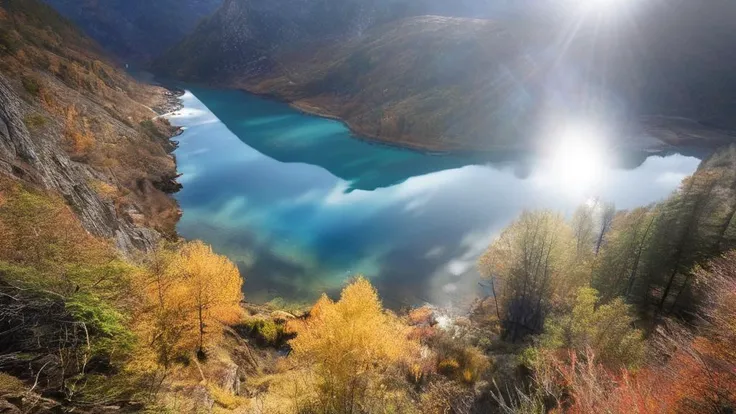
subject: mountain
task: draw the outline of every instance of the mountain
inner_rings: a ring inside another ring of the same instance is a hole
[[[167,193],[176,189],[176,167],[170,152],[174,147],[168,140],[175,130],[165,121],[155,118],[157,114],[170,108],[175,97],[165,89],[138,83],[112,62],[99,46],[48,6],[35,0],[8,0],[0,3],[0,176],[21,182],[62,198],[70,206],[86,229],[94,235],[115,241],[120,250],[129,252],[152,247],[162,234],[173,235],[178,215],[176,204]]]
[[[223,0],[157,0],[153,1],[137,0],[44,0],[50,5],[75,23],[90,36],[119,58],[135,62],[145,62],[159,55],[178,42],[195,28],[200,20],[214,12]]]
[[[732,59],[736,28],[730,23],[736,16],[736,5],[724,0],[715,0],[702,4],[681,0],[623,8],[616,16],[589,9],[562,9],[559,2],[478,3],[466,2],[467,7],[452,8],[433,1],[372,0],[367,2],[352,2],[283,0],[277,3],[254,0],[227,0],[217,12],[154,64],[156,72],[181,79],[243,89],[285,100],[308,112],[344,119],[354,131],[369,138],[420,149],[443,150],[527,150],[546,135],[550,126],[572,118],[584,118],[615,126],[616,146],[658,149],[682,145],[713,146],[733,141],[735,107],[731,94],[724,92],[736,88],[736,59]],[[443,16],[428,16],[435,11]]]

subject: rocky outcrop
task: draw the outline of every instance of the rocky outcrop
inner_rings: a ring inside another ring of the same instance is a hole
[[[25,124],[20,110],[23,100],[14,92],[9,80],[0,73],[0,172],[44,188],[60,193],[77,214],[86,229],[97,236],[115,240],[117,246],[124,252],[131,252],[136,249],[151,249],[159,237],[157,233],[149,229],[135,227],[127,220],[119,216],[111,202],[103,200],[88,184],[90,178],[96,176],[87,165],[72,161],[58,143],[50,140],[33,140]]]

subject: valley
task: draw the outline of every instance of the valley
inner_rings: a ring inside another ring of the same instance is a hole
[[[727,414],[736,410],[736,114],[733,97],[736,86],[736,4],[731,0],[690,1],[598,0],[128,0],[0,0],[0,413],[468,414],[634,413]]]

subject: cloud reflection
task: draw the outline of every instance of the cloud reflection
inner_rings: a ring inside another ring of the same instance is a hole
[[[678,184],[678,178],[695,171],[699,160],[683,156],[649,157],[637,170],[604,169],[593,188],[570,193],[542,163],[529,166],[528,179],[517,178],[514,165],[498,167],[480,164],[470,158],[460,161],[368,144],[351,138],[344,127],[331,121],[305,116],[279,106],[275,114],[265,113],[261,100],[241,93],[236,101],[230,91],[221,96],[211,91],[202,98],[208,106],[235,105],[240,116],[238,135],[219,121],[209,122],[214,115],[191,92],[184,96],[186,116],[173,117],[172,122],[187,126],[176,153],[184,187],[177,196],[184,213],[178,229],[185,238],[201,238],[237,262],[246,279],[244,286],[247,299],[264,301],[278,296],[298,301],[313,300],[323,291],[337,292],[349,276],[360,272],[373,280],[386,304],[395,307],[426,301],[442,304],[459,301],[477,288],[476,259],[486,246],[522,209],[551,208],[571,213],[576,206],[594,194],[616,202],[621,209],[647,204],[667,196]],[[272,149],[276,144],[278,157],[262,154],[256,147]],[[334,171],[365,184],[359,186]],[[265,142],[270,130],[274,140]],[[284,132],[284,121],[292,129]],[[321,133],[321,122],[329,132]]]

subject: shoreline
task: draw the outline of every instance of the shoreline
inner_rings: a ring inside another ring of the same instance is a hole
[[[291,100],[272,92],[264,92],[254,86],[246,84],[232,85],[220,83],[192,82],[173,80],[161,80],[156,83],[166,89],[183,93],[182,88],[188,84],[205,88],[239,91],[271,101],[282,103],[303,114],[340,122],[349,130],[351,138],[370,144],[405,150],[432,156],[478,156],[491,159],[506,158],[515,154],[539,156],[539,150],[533,146],[510,148],[448,147],[438,147],[434,145],[424,145],[409,141],[373,134],[364,130],[345,119],[321,107],[296,100]],[[688,120],[691,126],[698,126],[709,132],[710,137],[705,137],[702,129],[682,129],[681,118],[649,115],[640,117],[645,121],[656,119],[663,121],[672,120],[672,125],[660,125],[653,127],[645,122],[638,126],[642,138],[635,140],[627,140],[609,148],[620,153],[653,156],[664,156],[675,153],[692,156],[702,159],[706,158],[716,150],[726,145],[736,144],[736,131],[705,127],[696,121]],[[646,145],[643,141],[649,139],[655,139],[659,145]],[[651,132],[660,131],[665,137],[652,137]]]
[[[691,126],[701,127],[711,134],[705,139],[701,129],[682,129],[682,118],[662,116],[650,116],[640,118],[648,121],[654,119],[672,121],[672,125],[660,126],[659,131],[675,142],[668,142],[664,137],[652,137],[651,133],[659,129],[643,122],[640,127],[641,140],[626,140],[610,148],[621,153],[640,154],[650,156],[666,156],[674,153],[705,159],[719,148],[736,143],[736,131],[732,131],[715,128],[708,128],[696,121],[687,120]],[[331,113],[323,108],[298,101],[290,100],[270,92],[262,92],[246,86],[211,85],[203,84],[204,87],[237,90],[269,100],[286,104],[303,114],[337,121],[343,124],[350,132],[352,138],[371,144],[380,145],[417,152],[423,154],[440,156],[447,155],[468,156],[512,154],[528,154],[539,156],[537,148],[499,148],[495,149],[475,148],[438,148],[380,136],[363,131],[349,121]],[[658,141],[658,145],[637,144],[637,141],[642,141],[648,138]]]

